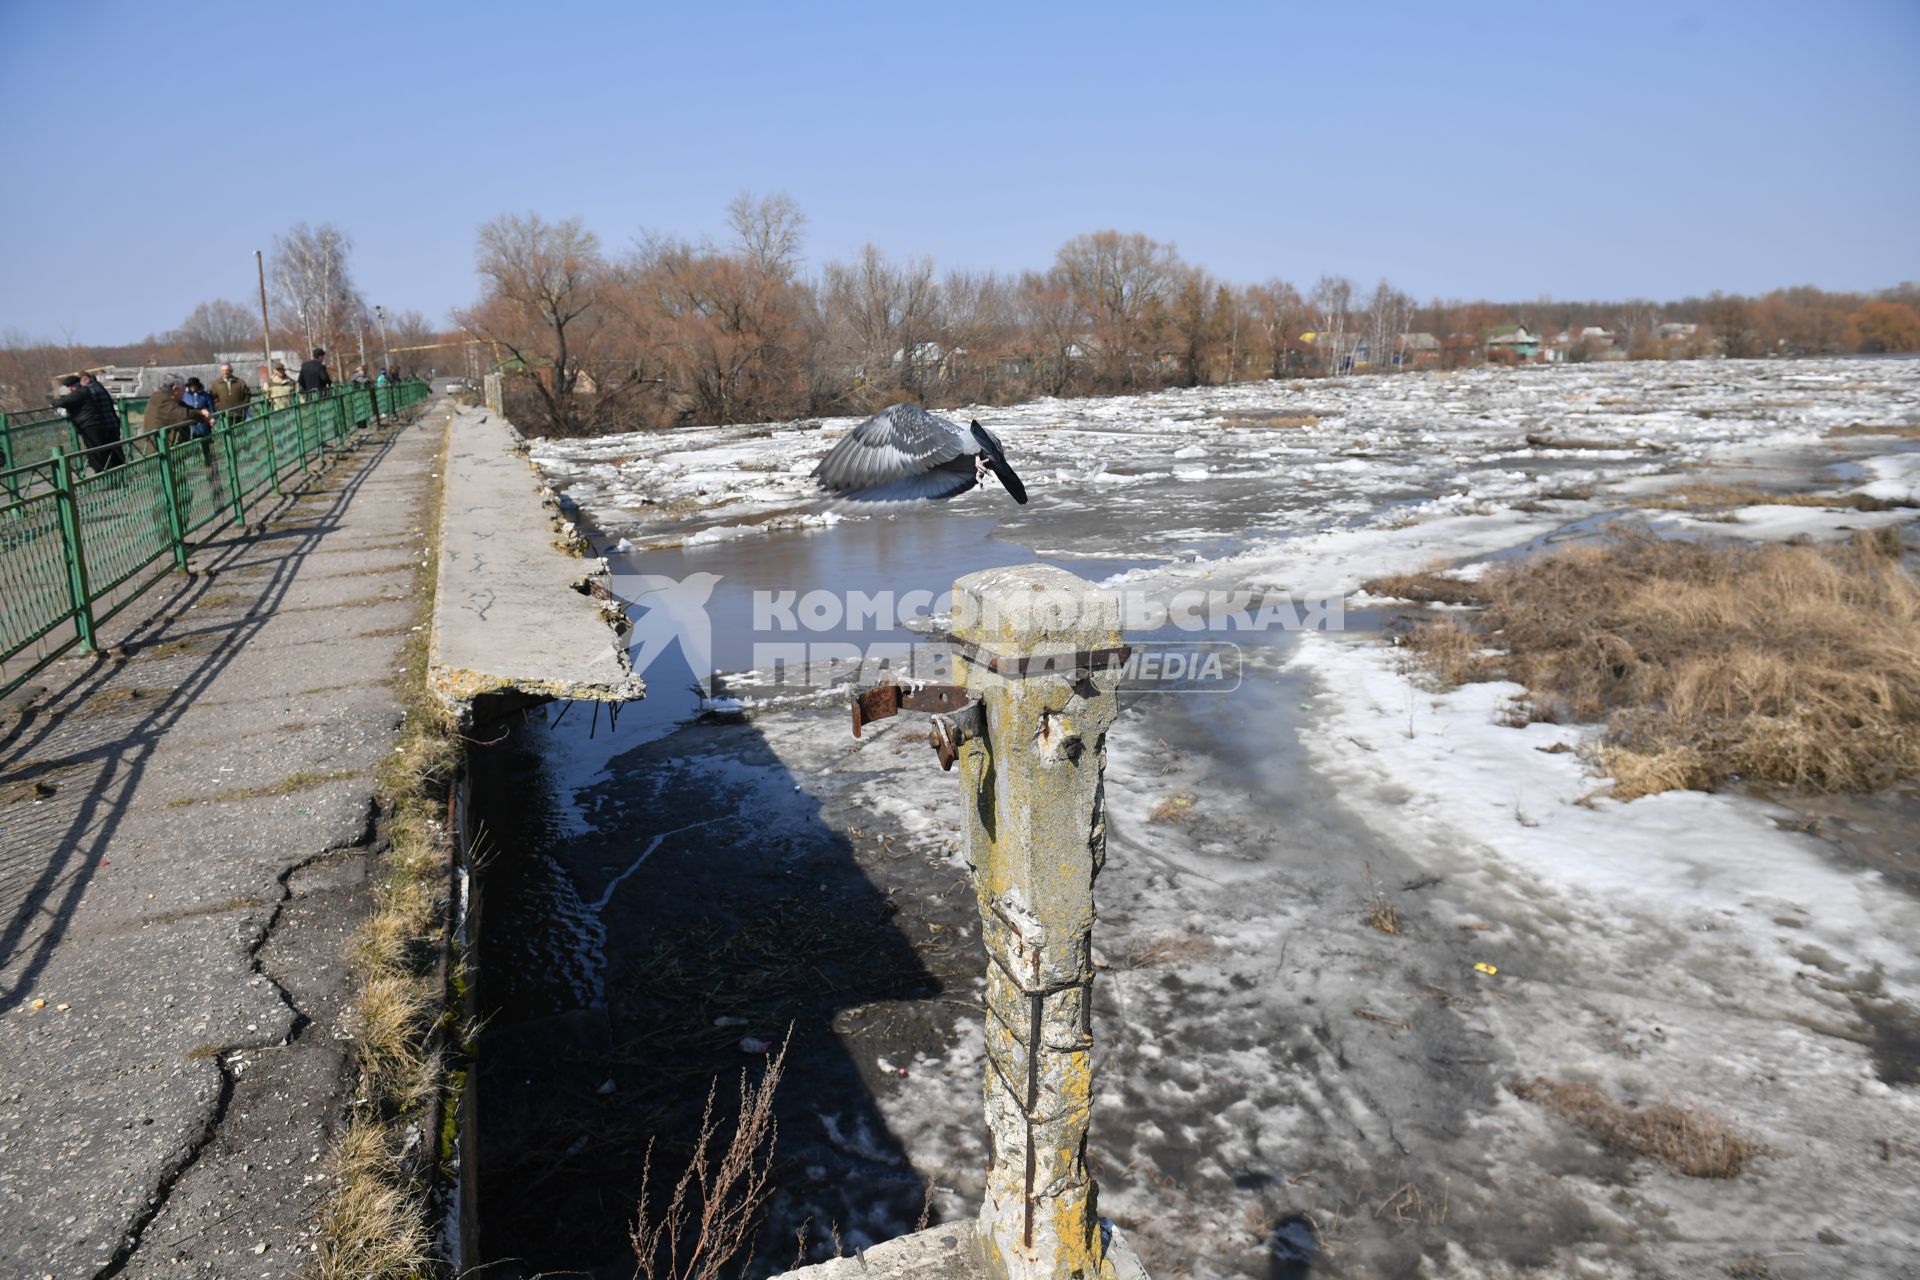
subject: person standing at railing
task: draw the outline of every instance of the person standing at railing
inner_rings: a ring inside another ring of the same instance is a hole
[[[190,437],[200,442],[203,463],[212,466],[211,434],[217,402],[198,377],[188,377],[181,399],[183,404],[197,413],[196,419],[189,423]]]
[[[103,438],[106,446],[97,456],[96,469],[119,466],[126,460],[121,444],[124,434],[122,417],[117,403],[112,393],[96,374],[84,370],[79,373],[81,385],[93,396],[103,428]]]
[[[297,384],[289,374],[283,361],[274,358],[266,383],[266,390],[271,410],[279,410],[293,403],[297,392]]]
[[[114,439],[118,440],[122,434],[119,408],[111,392],[100,378],[91,372],[83,370],[78,375],[81,385],[91,393],[101,413],[101,420],[112,427]]]
[[[96,473],[121,464],[125,456],[119,446],[120,432],[116,414],[110,409],[102,410],[99,399],[80,375],[70,375],[62,380],[63,394],[52,402],[71,422]]]
[[[316,397],[328,394],[331,390],[332,380],[325,363],[325,350],[317,347],[312,350],[311,357],[302,364],[298,378],[299,389],[304,397]]]
[[[236,376],[230,363],[222,363],[219,367],[219,374],[209,389],[216,409],[225,413],[230,425],[246,419],[248,413],[248,406],[252,396],[252,390],[246,382]]]
[[[350,381],[355,390],[365,392],[367,409],[374,417],[378,418],[378,407],[374,397],[374,382],[368,365],[363,363],[357,367]],[[359,417],[356,422],[356,428],[363,429],[368,425],[368,417]]]
[[[177,446],[192,437],[192,424],[203,419],[203,414],[184,403],[185,387],[177,376],[167,375],[160,389],[149,397],[143,420],[143,427],[146,432],[166,431],[166,443]]]

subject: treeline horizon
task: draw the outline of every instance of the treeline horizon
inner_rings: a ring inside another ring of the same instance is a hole
[[[742,195],[729,206],[727,242],[644,236],[627,254],[611,255],[577,217],[551,223],[537,214],[503,215],[480,228],[476,256],[480,298],[452,313],[453,330],[437,330],[416,310],[386,316],[393,348],[465,340],[479,362],[453,347],[393,363],[469,376],[481,365],[508,373],[509,412],[530,434],[587,435],[679,424],[740,422],[865,412],[901,398],[942,406],[1228,382],[1471,365],[1487,359],[1486,338],[1516,323],[1546,338],[1603,327],[1611,358],[1742,357],[1920,350],[1920,284],[1911,281],[1864,294],[1793,285],[1755,296],[1722,293],[1671,300],[1418,301],[1384,280],[1366,289],[1341,276],[1235,284],[1181,258],[1174,244],[1110,230],[1070,238],[1044,272],[937,271],[931,257],[895,259],[869,243],[855,259],[801,272],[805,217],[789,197]],[[261,345],[258,309],[216,299],[196,304],[177,330],[115,347],[0,338],[0,397],[33,405],[54,372],[96,364],[189,363]],[[275,241],[275,346],[322,345],[350,356],[364,334],[370,363],[381,356],[346,261],[351,242],[336,228],[301,226]],[[1567,358],[1586,359],[1602,348],[1575,340]]]

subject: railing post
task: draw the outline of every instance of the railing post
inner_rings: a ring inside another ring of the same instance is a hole
[[[80,530],[80,522],[69,457],[65,452],[56,448],[54,452],[54,480],[64,552],[67,566],[70,603],[81,650],[85,652],[96,651],[95,626],[91,608],[91,597]]]
[[[11,474],[13,467],[13,450],[11,442],[11,431],[7,423],[5,414],[0,414],[0,475],[4,475],[9,498],[17,498],[19,493],[18,480]]]
[[[259,417],[258,422],[265,444],[268,462],[270,490],[276,496],[281,496],[279,465],[273,412],[270,407],[267,413]]]
[[[245,527],[244,503],[237,458],[237,450],[234,441],[234,428],[231,420],[224,420],[218,433],[223,441],[223,450],[227,464],[228,475],[231,488],[231,501],[235,525]]]
[[[1092,1105],[1091,1025],[1093,885],[1105,857],[1104,774],[1106,733],[1116,714],[1120,617],[1119,598],[1059,568],[1028,566],[971,573],[954,584],[953,641],[967,691],[983,704],[984,732],[960,742],[967,844],[987,952],[985,1113],[992,1155],[978,1227],[981,1259],[995,1280],[1090,1280],[1142,1274],[1131,1254],[1100,1222],[1085,1154]]]
[[[167,438],[167,431],[163,430],[155,436],[156,454],[158,456],[169,530],[175,564],[178,571],[187,572],[188,564],[183,520],[179,504],[179,496],[171,443]]]
[[[310,451],[307,439],[307,428],[313,417],[310,404],[302,396],[290,402],[289,407],[294,414],[296,433],[301,448],[301,464],[303,473],[311,468]],[[314,445],[316,449],[320,446],[316,422]]]

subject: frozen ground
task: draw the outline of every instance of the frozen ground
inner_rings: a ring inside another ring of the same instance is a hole
[[[1840,807],[1811,833],[1802,815],[1758,797],[1679,794],[1614,804],[1580,762],[1581,727],[1498,724],[1510,688],[1483,684],[1435,695],[1408,677],[1356,598],[1348,633],[1253,636],[1237,691],[1138,696],[1109,739],[1110,859],[1100,886],[1096,1161],[1104,1211],[1124,1223],[1160,1276],[1713,1276],[1736,1264],[1773,1277],[1920,1275],[1913,1188],[1920,1183],[1920,861],[1910,796]],[[1119,585],[1349,592],[1378,572],[1522,553],[1650,515],[1677,536],[1834,537],[1913,513],[1757,505],[1724,522],[1631,508],[1628,498],[1685,480],[1910,499],[1920,469],[1911,439],[1854,429],[1920,425],[1920,361],[1807,361],[1599,366],[1234,387],[973,411],[1004,439],[1035,500],[1019,509],[992,487],[940,508],[869,519],[813,496],[804,473],[851,420],[541,444],[535,455],[608,540],[630,540],[629,571],[720,574],[710,606],[720,669],[752,666],[750,590],[941,589],[963,571],[1040,557]],[[983,1152],[976,972],[955,788],[905,717],[854,741],[830,695],[782,693],[757,674],[748,713],[691,721],[695,703],[665,667],[648,672],[654,700],[588,740],[577,720],[527,729],[517,747],[541,770],[516,896],[533,905],[512,919],[486,981],[509,989],[503,1034],[572,1018],[614,1063],[632,1067],[653,934],[710,911],[758,921],[746,884],[811,884],[886,935],[881,975],[835,981],[797,1090],[790,1081],[783,1141],[794,1143],[773,1234],[832,1219],[850,1244],[910,1228],[927,1177],[937,1219],[966,1218],[978,1200]],[[1712,1108],[1766,1148],[1738,1179],[1703,1181],[1613,1153],[1503,1087],[1538,1075],[1598,1083],[1622,1099]],[[624,1078],[599,1097],[601,1129],[556,1136],[541,1178],[606,1182]],[[720,1064],[738,1031],[778,1032],[783,1004],[742,999],[705,1010]],[[1404,916],[1399,937],[1370,929],[1365,910],[1375,886]],[[528,1232],[510,1243],[535,1261],[592,1264]],[[1178,790],[1195,797],[1179,822],[1148,815]],[[615,1241],[626,1212],[605,1206]]]

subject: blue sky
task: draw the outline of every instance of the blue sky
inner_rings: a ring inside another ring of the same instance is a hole
[[[354,275],[368,301],[438,319],[474,296],[474,229],[510,209],[584,218],[617,251],[646,229],[694,238],[722,232],[724,205],[740,190],[789,193],[809,216],[808,262],[851,256],[866,241],[946,267],[1015,270],[1045,266],[1065,238],[1106,227],[1149,233],[1231,281],[1387,278],[1418,297],[1676,297],[1795,284],[1866,290],[1920,277],[1920,4],[1912,0],[1484,6],[1422,4],[960,5],[470,3],[284,6],[0,0],[0,143],[14,184],[0,212],[0,333],[115,343],[174,326],[201,299],[253,297],[252,251],[295,222],[334,222],[355,240]]]

